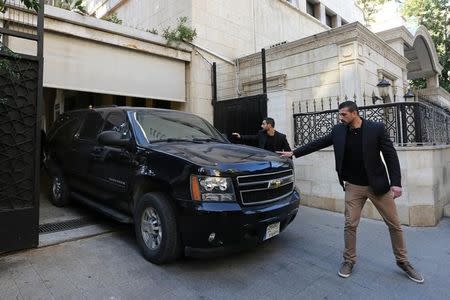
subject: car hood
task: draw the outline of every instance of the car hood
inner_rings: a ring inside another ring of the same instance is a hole
[[[278,169],[283,169],[292,168],[292,160],[280,157],[278,154],[258,148],[242,145],[218,143],[193,143],[183,142],[179,143],[171,142],[152,147],[153,150],[175,156],[188,161],[200,167],[205,167],[206,169],[219,171],[221,173],[248,173],[266,171],[272,171]]]

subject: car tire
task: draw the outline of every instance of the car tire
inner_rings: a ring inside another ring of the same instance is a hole
[[[55,206],[59,207],[63,207],[69,204],[70,200],[69,196],[70,192],[68,187],[65,181],[65,179],[61,172],[59,172],[55,174],[50,176],[49,185],[49,199],[51,203]]]
[[[135,232],[137,241],[144,256],[147,260],[155,264],[163,264],[173,262],[181,256],[183,248],[178,230],[176,213],[170,199],[162,193],[147,193],[142,196],[137,204],[134,216]]]

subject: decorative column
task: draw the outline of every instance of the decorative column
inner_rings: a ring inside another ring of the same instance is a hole
[[[358,100],[362,101],[362,97],[366,80],[365,67],[365,61],[363,55],[363,45],[356,41],[340,45],[339,46],[339,62],[340,84],[340,90],[342,98],[346,95],[351,100],[355,94]],[[357,104],[362,105],[362,103]]]

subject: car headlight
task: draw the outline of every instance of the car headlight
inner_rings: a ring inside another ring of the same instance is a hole
[[[200,176],[192,175],[191,178],[191,196],[193,200],[200,201],[212,201],[227,202],[236,201],[235,197],[234,190],[231,178],[221,177]]]

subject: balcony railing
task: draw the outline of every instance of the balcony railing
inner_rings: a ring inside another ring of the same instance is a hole
[[[359,107],[359,113],[361,117],[365,119],[384,123],[391,139],[396,145],[401,146],[440,145],[446,145],[450,144],[450,112],[438,106],[433,105],[424,101],[417,102],[402,102],[374,105]],[[298,113],[294,115],[295,142],[296,146],[300,146],[325,135],[329,133],[334,125],[339,123],[338,109],[333,109],[317,112]]]

